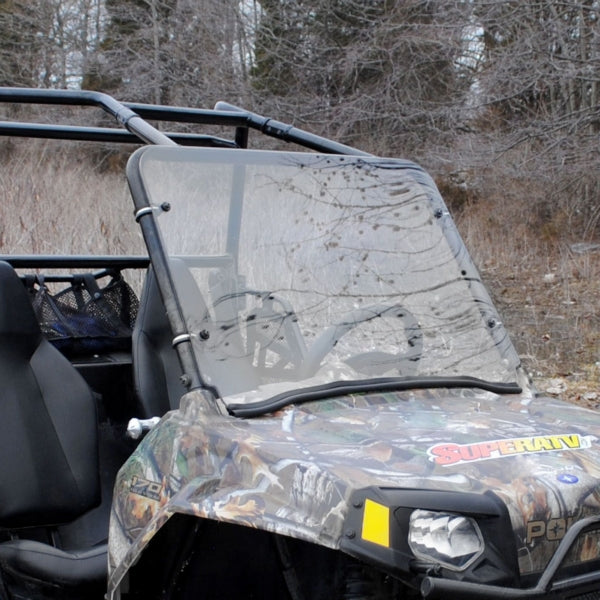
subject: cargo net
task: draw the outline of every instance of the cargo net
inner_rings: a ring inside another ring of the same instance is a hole
[[[72,275],[72,283],[66,288],[56,293],[52,294],[45,283],[43,277],[38,275],[28,282],[32,299],[32,303],[43,333],[63,354],[70,357],[119,351],[128,351],[131,347],[131,336],[139,305],[139,301],[131,288],[119,273],[112,273],[109,283],[101,288],[92,274]]]

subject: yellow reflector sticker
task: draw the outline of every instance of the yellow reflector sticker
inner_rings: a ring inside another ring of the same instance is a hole
[[[390,547],[389,518],[389,508],[367,498],[365,502],[361,537],[364,540],[383,546]]]

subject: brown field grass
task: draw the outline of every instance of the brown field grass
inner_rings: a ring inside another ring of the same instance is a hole
[[[0,229],[0,252],[8,254],[120,254],[145,253],[141,236],[133,218],[133,206],[128,192],[124,173],[100,172],[78,153],[63,151],[58,144],[35,142],[27,144],[12,143],[4,151],[3,167],[0,171],[0,186],[2,197]]]
[[[600,245],[582,235],[585,228],[568,220],[568,216],[559,212],[546,219],[540,217],[540,211],[532,210],[528,195],[520,194],[518,184],[512,190],[491,185],[492,192],[486,199],[480,198],[460,207],[456,215],[457,225],[504,320],[506,326],[525,366],[541,389],[593,407],[600,406],[600,291],[598,284],[600,273]],[[494,193],[502,195],[502,199],[494,198]]]

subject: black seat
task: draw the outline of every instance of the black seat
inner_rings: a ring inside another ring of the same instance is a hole
[[[101,499],[99,472],[97,419],[95,398],[87,385],[68,360],[44,338],[33,311],[26,289],[11,266],[5,262],[0,262],[0,417],[0,515],[0,540],[0,562],[3,584],[19,597],[49,597],[59,589],[59,598],[92,597],[105,587],[107,561],[105,543],[91,548],[60,547],[56,526],[70,523],[99,504]]]
[[[185,390],[180,380],[182,374],[178,356],[172,345],[173,335],[159,291],[153,269],[149,267],[140,298],[140,304],[132,336],[132,353],[134,384],[140,411],[139,418],[147,418],[161,416],[171,409],[177,407],[180,399]]]

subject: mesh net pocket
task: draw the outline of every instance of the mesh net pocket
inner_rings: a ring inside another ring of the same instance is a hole
[[[92,275],[74,275],[72,285],[52,295],[40,277],[38,283],[33,292],[32,303],[43,333],[61,352],[68,356],[103,353],[112,351],[127,350],[131,349],[131,336],[139,304],[136,295],[128,284],[118,275],[112,276],[106,287],[100,288]]]

